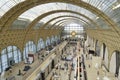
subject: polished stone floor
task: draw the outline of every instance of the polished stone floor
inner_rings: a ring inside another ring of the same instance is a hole
[[[119,80],[114,76],[115,75],[109,72],[108,73],[104,66],[101,66],[102,62],[102,59],[100,57],[89,55],[86,57],[86,54],[83,53],[83,49],[82,47],[79,55],[79,56],[83,55],[85,59],[85,63],[87,75],[87,80]],[[52,80],[78,80],[79,79],[80,80],[85,80],[84,75],[84,71],[83,73],[84,69],[83,68],[81,74],[80,72],[78,73],[82,75],[82,77],[78,76],[77,79],[76,78],[74,78],[76,74],[76,70],[72,70],[71,73],[70,77],[72,78],[69,79],[69,75],[68,77],[70,70],[70,66],[68,70],[58,70],[57,72],[61,74],[56,77],[52,76],[53,77],[55,77],[51,79]],[[71,48],[67,48],[67,52],[66,50],[64,54],[68,53],[69,52],[73,54],[75,53],[72,53],[72,51],[74,47],[74,46],[69,47]],[[50,75],[49,75],[46,80],[47,80],[51,80],[50,79]],[[65,63],[63,62],[65,61],[60,61],[61,64]],[[92,60],[91,58],[92,56]]]

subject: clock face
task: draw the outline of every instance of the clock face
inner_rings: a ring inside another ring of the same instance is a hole
[[[73,30],[71,33],[72,36],[75,36],[76,34],[75,30],[74,32]]]

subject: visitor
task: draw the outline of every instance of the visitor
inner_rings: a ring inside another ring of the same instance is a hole
[[[19,68],[19,72],[18,75],[21,75],[21,70]]]

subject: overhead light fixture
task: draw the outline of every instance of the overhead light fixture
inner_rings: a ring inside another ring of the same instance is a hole
[[[99,17],[96,17],[96,19],[99,19]]]
[[[115,6],[114,5],[112,9],[114,10],[120,7],[120,3],[116,3],[118,4]]]

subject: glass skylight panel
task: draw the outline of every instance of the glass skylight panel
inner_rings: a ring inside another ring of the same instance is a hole
[[[76,7],[78,6],[68,4],[67,8],[68,7],[67,9],[69,9],[83,14],[93,19],[93,17],[94,19],[96,15],[89,11],[81,7]]]
[[[28,10],[21,15],[20,14],[19,18],[23,18],[28,19],[31,21],[32,21],[36,18],[42,14],[43,14],[50,11],[57,10],[69,10],[81,13],[82,14],[83,14],[91,19],[96,20],[96,18],[97,16],[91,12],[86,9],[83,8],[78,6],[66,3],[63,3],[57,2],[55,3],[49,3],[40,5],[32,8]],[[119,22],[120,21],[119,18],[120,20],[119,16],[119,12],[117,14],[116,11],[117,10],[119,11],[120,3],[119,4],[118,0],[81,0],[83,1],[90,4],[90,5],[94,6],[105,13],[106,14],[112,19],[116,22]],[[0,17],[2,16],[13,7],[18,4],[26,0],[0,0]],[[45,18],[44,20],[43,18],[43,22],[46,22],[51,19],[57,16],[58,14],[56,15],[50,16]],[[89,22],[88,20],[83,17],[79,17],[81,18],[88,22]],[[65,15],[72,15],[69,13],[67,14]],[[62,15],[64,14],[59,14],[61,15]]]
[[[116,12],[117,9],[119,12],[120,8],[119,10],[120,2],[117,0],[81,0],[92,5],[93,6],[94,6],[103,12],[113,20],[117,23],[118,23],[119,26],[119,20],[120,18],[119,13]],[[103,26],[102,27],[107,29],[109,25],[105,24],[107,23],[102,24],[104,23],[100,23],[96,22],[99,24],[101,25],[99,26]],[[91,17],[91,16],[90,15],[90,17]],[[116,16],[117,16],[117,17],[116,18]],[[118,20],[118,18],[119,18],[119,19]],[[95,20],[95,19],[94,18],[94,20]],[[103,20],[103,22],[104,22],[104,21]]]
[[[84,29],[82,25],[72,22],[73,23],[67,24],[65,25],[64,29],[64,33],[67,34],[71,34],[72,31],[75,31],[78,35],[83,32]]]
[[[103,11],[103,12],[109,8],[116,2],[118,1],[116,0],[81,0],[88,3],[94,6]]]
[[[106,21],[104,21],[100,18],[95,21],[99,23],[96,23],[103,29],[109,29],[109,25],[104,22]],[[91,22],[91,24],[92,24],[92,23]]]
[[[69,15],[69,13],[55,13],[57,14],[53,14],[46,17],[41,20],[40,21],[40,22],[44,22],[45,23],[49,21],[50,19],[60,16]]]
[[[61,17],[63,18],[59,18],[51,22],[51,24],[55,24],[54,23],[64,19],[71,18],[69,17]]]
[[[50,24],[54,24],[54,23],[59,21],[60,20],[64,19],[69,19],[69,22],[71,23],[74,22],[83,24],[81,23],[82,21],[76,19],[72,19],[67,17],[65,18],[60,18],[58,21],[58,19]],[[84,21],[83,23],[85,23]],[[71,19],[71,20],[70,21],[70,19]],[[68,20],[66,20],[66,21],[67,21]],[[57,25],[57,24],[56,23],[56,25]]]
[[[96,15],[89,11],[84,9],[85,8],[81,8],[80,13],[81,13],[92,19],[93,19],[97,16]]]
[[[61,3],[49,3],[47,4],[43,4],[35,7],[31,9],[30,9],[18,17],[21,18],[26,18],[31,20],[32,21],[37,17],[40,15],[53,10],[71,10],[77,12],[85,12],[85,15],[91,18],[95,18],[96,15],[95,15],[89,11],[86,10],[82,8],[84,10],[81,10],[81,8],[77,6],[71,4]]]
[[[83,23],[76,19],[70,19],[72,20],[68,20],[65,22],[64,20],[64,25],[65,25],[69,24],[74,23],[78,24],[83,25]],[[56,25],[57,25],[57,24],[56,23]]]
[[[55,24],[53,23],[60,21],[58,20],[66,19],[70,19],[72,17],[63,17],[65,18],[60,18],[55,20],[50,23],[53,24]],[[80,22],[77,23],[83,22],[84,24],[85,22],[81,20],[76,20]],[[71,20],[72,23],[74,19],[75,21],[74,17],[73,20]]]
[[[26,0],[0,0],[0,16],[3,16],[6,12],[19,3],[24,1]]]
[[[69,4],[64,3],[61,3],[57,2],[56,4],[55,2],[57,9],[68,9],[65,7]]]
[[[57,4],[55,3],[49,3],[47,4],[43,4],[30,9],[18,17],[26,18],[30,19],[32,21],[33,20],[40,15],[53,10],[62,10],[60,9],[65,10],[65,3],[60,3],[62,4],[58,3]],[[29,15],[29,17],[27,16],[25,15]],[[31,17],[32,14],[33,17]],[[61,8],[60,6],[61,4]],[[30,16],[30,14],[31,14],[31,15]]]

